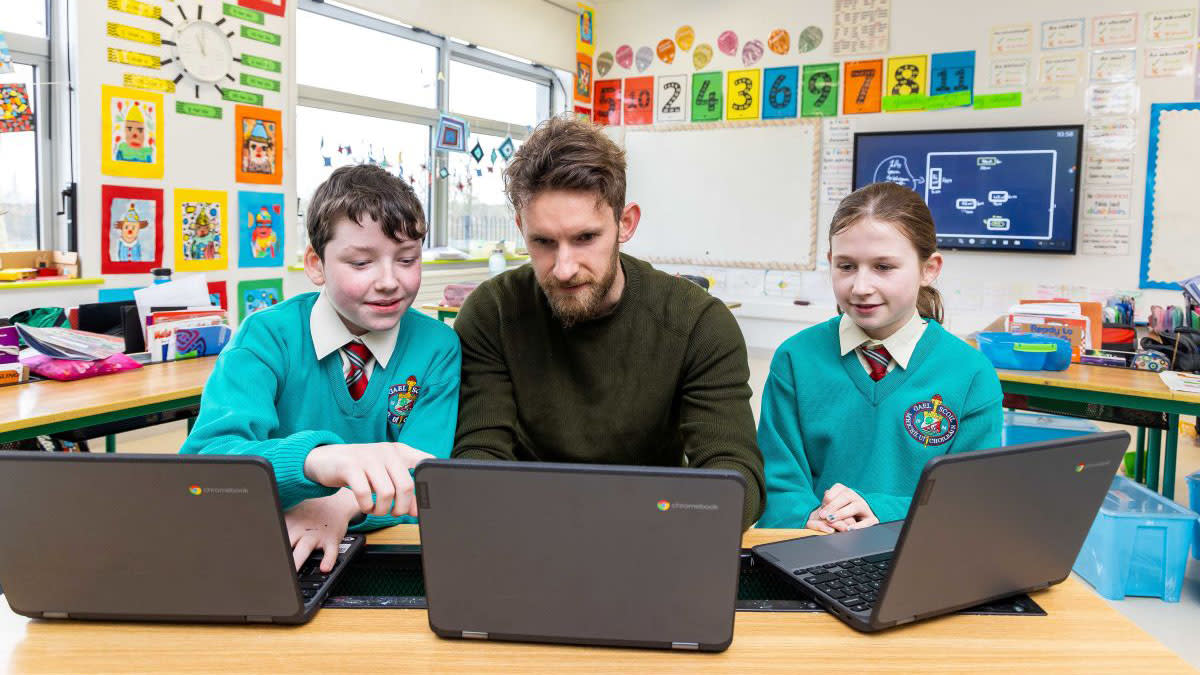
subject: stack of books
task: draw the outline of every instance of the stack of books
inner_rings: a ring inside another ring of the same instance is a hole
[[[168,361],[218,354],[232,336],[226,310],[216,307],[151,312],[146,318],[146,332],[145,343],[152,362]]]

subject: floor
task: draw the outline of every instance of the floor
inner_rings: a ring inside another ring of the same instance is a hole
[[[1196,640],[1200,626],[1200,561],[1190,559],[1181,601],[1177,603],[1166,603],[1158,599],[1130,597],[1120,601],[1107,601],[1111,605],[1195,667],[1200,669],[1200,640]],[[178,450],[186,435],[185,423],[179,422],[118,435],[118,450],[122,452],[170,453]],[[1186,506],[1188,495],[1185,476],[1200,469],[1200,448],[1193,434],[1181,434],[1178,458],[1177,482],[1175,492],[1177,499]],[[752,351],[750,355],[751,377],[750,381],[753,391],[752,406],[757,419],[762,389],[769,366],[771,354]],[[1106,430],[1124,427],[1101,424]]]

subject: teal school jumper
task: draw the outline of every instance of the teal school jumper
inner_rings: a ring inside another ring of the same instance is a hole
[[[838,482],[860,493],[881,522],[905,519],[922,467],[932,456],[999,447],[1002,423],[1001,388],[994,368],[981,354],[930,319],[906,369],[897,367],[877,382],[871,380],[854,351],[840,357],[838,317],[800,332],[783,343],[773,357],[763,396],[757,439],[765,461],[767,504],[758,527],[802,528],[828,488]]]
[[[336,490],[314,483],[304,476],[303,466],[308,453],[316,446],[349,443],[400,442],[443,459],[450,456],[457,422],[461,356],[457,335],[446,325],[411,308],[402,316],[394,350],[385,369],[376,362],[363,395],[357,402],[351,398],[343,376],[341,358],[337,351],[317,361],[311,335],[310,314],[318,293],[306,293],[249,316],[220,355],[203,392],[198,418],[180,453],[254,455],[266,458],[273,465],[284,510],[306,499],[332,495]],[[354,530],[368,530],[414,520],[410,517],[369,517]]]

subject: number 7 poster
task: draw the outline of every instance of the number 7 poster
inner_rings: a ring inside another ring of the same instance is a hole
[[[843,107],[843,114],[879,113],[881,108],[883,60],[878,59],[863,61],[849,61],[844,64]]]

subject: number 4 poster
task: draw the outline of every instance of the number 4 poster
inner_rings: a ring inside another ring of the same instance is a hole
[[[629,125],[648,125],[653,123],[654,106],[653,101],[654,77],[649,76],[644,77],[626,78],[624,82],[624,124]]]
[[[657,119],[658,123],[671,122],[685,122],[687,118],[687,107],[688,75],[682,75],[664,75],[658,77],[657,94]]]
[[[805,117],[821,116],[832,117],[837,116],[837,100],[840,64],[836,63],[804,65],[801,107],[801,115]]]
[[[697,73],[692,76],[692,91],[691,122],[699,122],[718,121],[722,118],[723,106],[722,72],[708,72],[706,73]]]
[[[881,108],[883,60],[879,59],[863,61],[849,61],[844,63],[843,114],[879,113]]]

